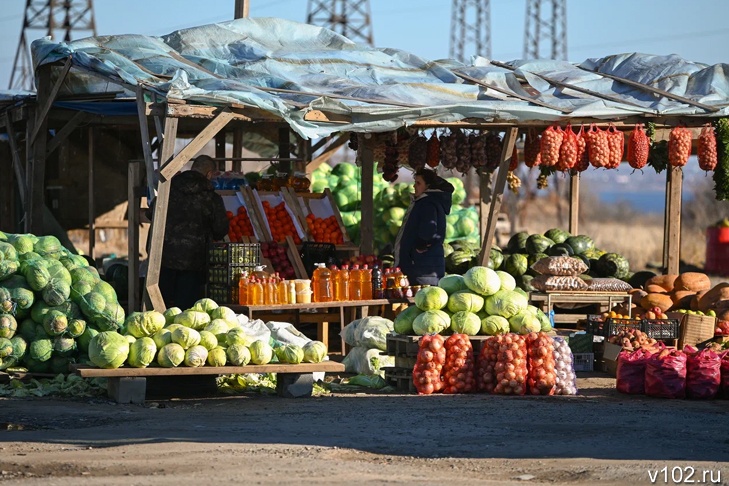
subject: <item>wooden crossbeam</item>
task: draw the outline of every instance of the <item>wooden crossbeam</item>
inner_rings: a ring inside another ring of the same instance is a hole
[[[83,123],[89,120],[93,116],[85,112],[77,111],[73,116],[56,134],[48,143],[46,153],[46,157],[48,157],[69,137],[71,133]]]
[[[45,120],[52,105],[72,65],[72,59],[70,56],[65,63],[58,78],[49,92],[47,99],[45,99],[41,110],[38,114],[36,124],[33,132],[31,136],[31,143],[34,142],[43,124],[42,122]]]

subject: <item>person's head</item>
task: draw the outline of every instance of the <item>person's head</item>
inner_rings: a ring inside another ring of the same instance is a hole
[[[196,157],[191,167],[191,169],[203,175],[207,178],[210,179],[213,173],[218,170],[216,161],[209,156],[205,155],[201,155]]]
[[[440,178],[433,170],[422,169],[416,172],[414,176],[414,196],[417,198],[427,190],[435,186]]]

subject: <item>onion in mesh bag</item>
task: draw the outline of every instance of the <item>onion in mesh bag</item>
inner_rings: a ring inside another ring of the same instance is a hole
[[[556,376],[555,395],[577,395],[576,378],[573,366],[573,356],[568,344],[563,338],[559,337],[553,338],[554,343],[554,355]]]

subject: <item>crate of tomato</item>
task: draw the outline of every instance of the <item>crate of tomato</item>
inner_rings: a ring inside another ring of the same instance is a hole
[[[296,193],[290,190],[286,196],[297,205],[307,226],[311,241],[318,243],[330,243],[338,246],[351,244],[338,209],[332,198],[331,192],[328,188],[322,193]]]
[[[280,191],[276,192],[265,192],[253,191],[253,197],[256,202],[258,211],[262,216],[264,224],[265,240],[277,242],[281,243],[285,241],[287,236],[291,236],[295,244],[300,244],[307,236],[306,232],[301,222],[297,213],[297,208],[291,207]]]

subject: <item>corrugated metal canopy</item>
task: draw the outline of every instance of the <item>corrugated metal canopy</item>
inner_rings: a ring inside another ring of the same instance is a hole
[[[468,119],[509,123],[565,121],[571,118],[613,119],[631,116],[726,116],[729,112],[729,64],[708,65],[687,61],[675,55],[663,56],[632,53],[587,60],[579,64],[550,60],[518,60],[504,64],[477,57],[470,66],[454,60],[431,61],[401,50],[359,45],[327,29],[276,18],[243,19],[182,30],[160,37],[125,35],[93,37],[65,43],[40,38],[31,46],[36,67],[72,57],[72,71],[60,95],[92,95],[123,90],[122,96],[131,96],[138,85],[169,99],[209,105],[239,104],[261,109],[287,121],[296,132],[309,139],[325,136],[337,131],[382,132],[425,120],[448,124]],[[308,119],[305,115],[313,109],[340,116],[345,120],[339,123]]]

